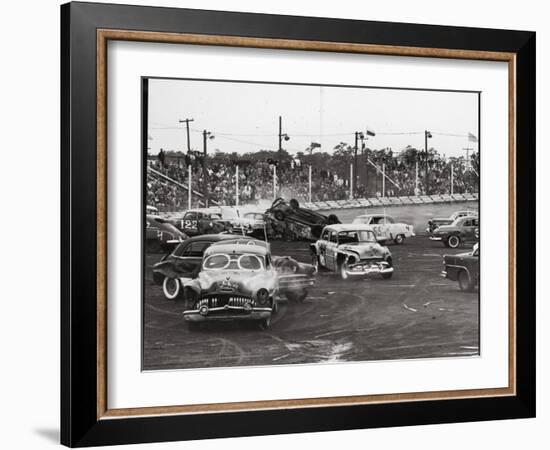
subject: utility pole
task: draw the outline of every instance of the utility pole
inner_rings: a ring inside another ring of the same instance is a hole
[[[205,158],[207,155],[207,142],[209,138],[211,140],[215,138],[211,131],[203,130],[203,154]]]
[[[433,137],[430,131],[426,130],[425,131],[425,195],[428,195],[429,170],[428,167],[428,139]]]
[[[187,145],[188,153],[190,150],[190,136],[189,123],[194,121],[194,119],[191,119],[187,118],[185,119],[181,120],[180,118],[179,123],[186,123],[187,137]]]
[[[462,148],[462,150],[467,152],[466,155],[466,168],[468,171],[471,167],[469,155],[469,152],[474,149],[472,148],[468,147],[466,148]]]
[[[286,141],[290,140],[290,138],[287,134],[282,132],[282,116],[279,116],[279,124],[278,141],[279,145],[278,146],[279,158],[279,162],[282,162],[282,154],[283,150],[282,146],[282,142],[283,138]]]
[[[207,143],[209,139],[211,140],[215,138],[213,134],[205,129],[202,134],[203,134],[203,158],[202,163],[203,175],[205,182],[205,188],[206,192],[204,192],[206,203],[206,207],[210,206],[209,205],[209,179],[208,172],[206,168],[207,150]]]

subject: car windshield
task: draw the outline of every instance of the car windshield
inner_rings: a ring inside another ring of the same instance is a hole
[[[369,230],[354,230],[352,231],[343,231],[338,234],[338,243],[341,244],[346,243],[369,242],[376,242],[376,238],[373,232]]]
[[[241,254],[233,254],[229,255],[224,253],[210,255],[206,258],[203,264],[203,269],[208,270],[247,270],[251,271],[262,270],[265,266],[263,257],[258,255],[245,253]]]

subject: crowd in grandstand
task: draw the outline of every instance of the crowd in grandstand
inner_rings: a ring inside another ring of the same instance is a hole
[[[390,196],[417,195],[426,194],[425,180],[426,155],[422,152],[410,147],[396,154],[390,149],[372,150],[366,149],[358,151],[357,157],[353,148],[343,143],[331,153],[321,152],[310,154],[299,153],[293,156],[286,152],[264,151],[242,154],[216,152],[206,157],[199,153],[150,155],[147,163],[151,169],[147,175],[147,203],[166,209],[186,208],[188,199],[186,190],[182,186],[187,186],[189,165],[192,173],[192,188],[203,195],[202,204],[206,198],[221,205],[235,205],[237,164],[239,180],[239,204],[254,203],[261,199],[274,199],[274,194],[286,198],[295,198],[303,203],[309,201],[309,167],[311,166],[312,178],[311,201],[341,200],[350,198],[350,164],[355,167],[354,197],[361,198],[385,195]],[[465,157],[447,158],[430,148],[427,159],[428,171],[428,194],[445,194],[451,192],[451,165],[453,173],[453,189],[455,193],[478,192],[479,161],[476,153],[468,161]],[[382,170],[385,174],[385,184],[382,183]],[[194,206],[200,197],[193,196]],[[274,172],[276,180],[276,192],[274,193]]]

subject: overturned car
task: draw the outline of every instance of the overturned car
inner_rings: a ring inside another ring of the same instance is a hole
[[[312,253],[312,262],[319,269],[324,269],[339,273],[340,277],[345,280],[352,276],[378,274],[383,278],[391,278],[394,270],[391,254],[387,247],[380,245],[370,225],[354,224],[337,224],[327,226],[323,229],[320,239],[310,246]]]
[[[337,224],[341,222],[336,215],[332,214],[326,216],[317,212],[304,208],[300,207],[299,202],[292,198],[288,203],[282,198],[278,198],[273,201],[272,205],[265,213],[266,220],[268,227],[268,233],[273,237],[279,237],[294,240],[314,240],[318,239],[324,226],[331,224]]]

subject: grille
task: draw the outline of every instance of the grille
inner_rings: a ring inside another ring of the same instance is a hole
[[[254,306],[254,302],[251,297],[242,295],[226,294],[214,294],[202,297],[197,303],[197,309],[204,305],[208,306],[209,308],[222,307],[227,305],[232,306],[244,306],[247,302]]]

